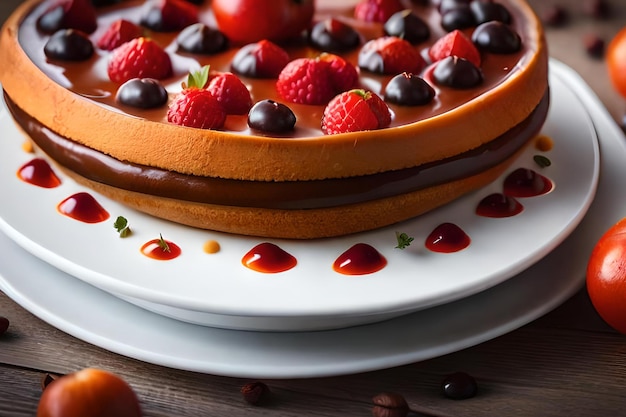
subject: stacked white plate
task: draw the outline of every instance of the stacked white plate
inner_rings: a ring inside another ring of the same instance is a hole
[[[21,149],[24,139],[3,107],[0,113],[3,138],[0,144],[0,192],[4,201],[0,207],[0,246],[5,254],[0,270],[0,288],[24,307],[68,333],[121,354],[172,367],[233,376],[282,377],[309,377],[365,371],[408,363],[455,351],[510,331],[553,309],[582,286],[587,257],[599,235],[622,215],[624,200],[616,195],[626,153],[623,136],[593,94],[574,72],[557,61],[551,61],[551,110],[543,132],[554,140],[554,148],[546,153],[530,147],[511,168],[528,167],[548,177],[556,185],[549,194],[520,200],[525,208],[521,215],[500,219],[480,217],[473,211],[483,197],[502,190],[502,180],[429,214],[389,228],[340,238],[309,241],[270,240],[195,230],[149,217],[94,194],[112,216],[111,222],[85,224],[58,214],[56,205],[71,194],[86,190],[65,178],[60,188],[44,189],[27,184],[16,177],[17,168],[34,157]],[[358,276],[341,275],[332,269],[333,260],[355,243],[369,243],[388,259],[388,265],[376,273]],[[283,273],[265,274],[246,268],[241,261],[244,254],[258,243],[271,241],[298,258],[297,267]],[[471,237],[470,247],[447,255],[425,250],[424,239],[439,223],[454,222]],[[139,253],[142,244],[161,235],[182,247],[182,256],[170,261],[156,261]],[[134,234],[122,240],[115,231],[112,220],[120,214],[128,219]],[[396,232],[404,232],[416,238],[406,250],[396,249]],[[212,238],[222,245],[217,254],[204,253],[202,244]],[[539,153],[549,158],[551,165],[541,169],[532,158]]]

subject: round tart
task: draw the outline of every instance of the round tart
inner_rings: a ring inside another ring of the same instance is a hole
[[[155,3],[131,0],[96,8],[96,28],[84,36],[92,42],[94,52],[83,60],[52,59],[45,51],[54,35],[41,30],[41,18],[56,2],[31,0],[24,3],[5,23],[0,41],[0,79],[10,111],[35,144],[74,179],[109,197],[156,216],[195,227],[240,234],[290,238],[314,238],[334,236],[369,230],[406,220],[445,204],[498,178],[541,128],[548,110],[547,52],[541,24],[526,2],[514,0],[495,1],[509,16],[503,24],[519,43],[517,50],[504,52],[480,45],[477,65],[450,53],[449,60],[472,66],[456,75],[462,79],[476,70],[480,81],[471,85],[444,83],[444,59],[432,59],[433,45],[456,29],[442,26],[443,4],[402,3],[428,27],[428,38],[411,45],[425,63],[414,74],[432,87],[433,97],[423,105],[396,104],[385,92],[396,73],[379,73],[362,61],[369,42],[389,36],[384,22],[365,21],[355,17],[355,2],[318,3],[313,22],[340,22],[358,33],[358,44],[343,52],[331,51],[358,69],[358,88],[385,99],[392,121],[383,128],[325,135],[321,128],[326,104],[291,103],[278,93],[275,78],[259,78],[237,74],[249,91],[252,103],[269,100],[286,105],[296,115],[294,129],[277,134],[250,127],[247,114],[229,114],[218,128],[206,129],[183,126],[168,121],[168,109],[181,93],[190,73],[209,65],[212,73],[233,72],[233,57],[247,45],[229,44],[223,51],[207,54],[180,51],[180,30],[142,28],[142,36],[161,46],[171,62],[171,69],[158,82],[166,90],[163,105],[148,109],[121,104],[116,98],[122,82],[110,80],[107,68],[115,52],[96,46],[108,28],[121,17],[139,25]],[[277,42],[292,60],[314,58],[325,52],[311,40],[313,30],[286,42]],[[212,29],[219,30],[208,1],[198,6],[187,4],[195,10],[197,21]],[[480,44],[479,28],[493,22],[488,21],[458,29],[476,45]],[[506,37],[487,33],[497,43]]]

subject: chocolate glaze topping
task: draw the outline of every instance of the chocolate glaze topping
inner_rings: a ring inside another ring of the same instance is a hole
[[[8,108],[19,125],[27,132],[38,147],[61,166],[93,181],[102,183],[125,190],[189,201],[230,206],[284,209],[307,209],[329,207],[363,202],[403,194],[474,175],[500,163],[519,150],[538,133],[546,119],[549,106],[549,91],[527,119],[499,137],[485,145],[455,157],[413,168],[351,178],[308,181],[291,181],[279,182],[245,181],[192,176],[150,167],[123,162],[63,137],[49,130],[16,106],[5,93],[5,98]]]

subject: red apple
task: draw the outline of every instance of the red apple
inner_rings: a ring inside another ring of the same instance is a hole
[[[50,383],[45,389],[40,399],[37,411],[37,417],[140,417],[142,416],[137,396],[130,386],[118,376],[104,370],[89,368],[65,375]]]

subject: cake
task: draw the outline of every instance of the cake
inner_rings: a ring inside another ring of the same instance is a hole
[[[221,50],[207,54],[181,51],[179,35],[184,28],[199,24],[212,30],[212,35],[223,35],[210,2],[184,2],[184,8],[195,17],[174,28],[150,24],[146,16],[160,6],[182,5],[183,0],[136,1],[106,1],[93,9],[93,23],[73,30],[91,41],[92,53],[80,60],[46,56],[53,35],[67,30],[45,14],[61,13],[65,0],[28,0],[5,22],[0,39],[0,78],[9,110],[36,147],[74,180],[99,193],[145,213],[193,227],[238,234],[278,238],[309,239],[344,235],[388,226],[428,212],[498,179],[543,126],[549,106],[546,44],[540,22],[526,2],[520,0],[472,1],[402,1],[392,15],[408,14],[426,24],[426,38],[410,44],[423,64],[410,74],[426,82],[433,91],[427,103],[418,105],[394,102],[388,87],[392,78],[409,73],[378,72],[375,63],[379,53],[364,59],[366,46],[381,38],[405,38],[389,32],[388,17],[366,16],[356,1],[318,1],[313,18],[301,35],[269,40],[288,53],[289,62],[331,54],[353,65],[358,76],[354,90],[364,91],[385,101],[390,117],[386,126],[327,134],[321,127],[327,103],[305,104],[287,100],[277,92],[277,77],[256,77],[233,71],[233,58],[247,45],[267,39],[234,41],[224,35]],[[228,114],[217,128],[184,127],[167,119],[169,110],[188,82],[189,74],[210,66],[211,74],[234,73],[250,92],[251,103],[265,102],[284,104],[294,115],[294,128],[275,133],[250,126],[248,114]],[[120,103],[119,88],[125,82],[111,80],[106,70],[115,52],[99,48],[98,42],[110,26],[121,17],[141,27],[141,38],[161,46],[172,66],[157,80],[165,93],[162,103],[152,109]],[[324,22],[355,30],[358,43],[343,50],[324,51],[312,33]],[[476,63],[450,49],[445,58],[432,56],[433,44],[453,32],[471,40],[479,52]],[[497,50],[510,34],[518,45],[514,50]],[[437,72],[458,80],[448,86]],[[463,69],[459,74],[450,69],[460,62]],[[479,77],[466,85],[468,74]],[[80,26],[89,14],[81,11]]]

